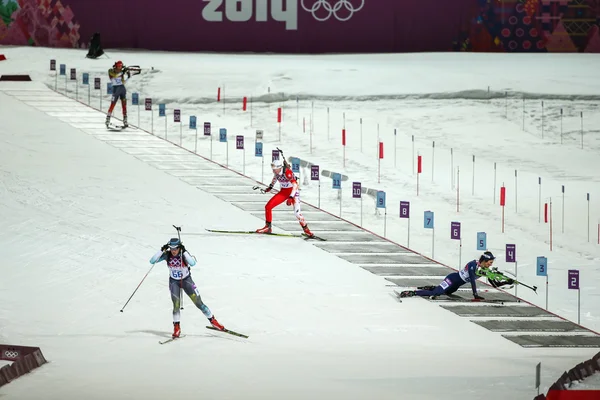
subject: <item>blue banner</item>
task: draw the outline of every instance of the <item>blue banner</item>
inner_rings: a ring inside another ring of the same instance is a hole
[[[383,191],[378,191],[377,194],[377,208],[386,208],[386,193]]]
[[[255,142],[255,156],[258,157],[263,157],[263,143],[261,142]]]
[[[548,271],[547,266],[547,258],[542,256],[541,257],[537,257],[537,265],[536,263],[537,269],[537,276],[547,276]]]
[[[291,157],[290,160],[291,165],[292,169],[292,172],[296,173],[300,173],[300,159],[295,157]]]
[[[429,211],[425,211],[424,214],[424,228],[429,229],[433,229],[434,227],[434,212]]]
[[[477,250],[487,250],[487,234],[484,232],[478,232],[477,235]]]
[[[335,189],[341,189],[341,174],[339,173],[333,173],[332,178],[333,184],[332,188]]]

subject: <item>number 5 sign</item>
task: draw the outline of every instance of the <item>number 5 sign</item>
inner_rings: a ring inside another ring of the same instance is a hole
[[[487,250],[487,236],[485,232],[478,232],[477,235],[477,250]]]
[[[538,257],[537,258],[537,264],[536,262],[537,270],[537,276],[545,276],[546,278],[546,311],[548,308],[548,275],[547,262],[547,258],[542,256]]]

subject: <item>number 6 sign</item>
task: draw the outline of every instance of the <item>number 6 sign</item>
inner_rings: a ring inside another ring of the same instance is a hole
[[[458,240],[462,239],[461,238],[461,226],[460,222],[451,222],[451,239]]]

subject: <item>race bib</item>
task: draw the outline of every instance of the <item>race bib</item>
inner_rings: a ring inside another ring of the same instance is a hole
[[[448,279],[446,279],[440,283],[440,285],[445,291],[451,284],[451,280],[447,278]]]

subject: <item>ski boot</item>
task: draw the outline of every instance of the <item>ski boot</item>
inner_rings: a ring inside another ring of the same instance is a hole
[[[309,229],[307,224],[303,226],[302,227],[302,228],[305,234],[309,237],[313,237],[314,235]]]
[[[266,222],[265,226],[262,228],[256,230],[255,232],[257,233],[268,234],[272,233],[271,222]]]
[[[123,128],[127,128],[129,126],[127,121],[127,117],[126,114],[123,118]]]
[[[172,335],[173,338],[179,338],[181,333],[180,324],[180,322],[175,322],[173,323],[174,327],[174,331]]]
[[[222,331],[225,329],[224,326],[219,323],[214,316],[213,317],[209,319],[209,321],[212,325],[215,328],[221,331]]]
[[[107,128],[109,127],[110,123],[111,116],[109,115],[106,116],[105,124]]]
[[[404,298],[405,297],[411,297],[415,296],[415,291],[409,290],[405,291],[403,291],[400,293],[400,297]]]

